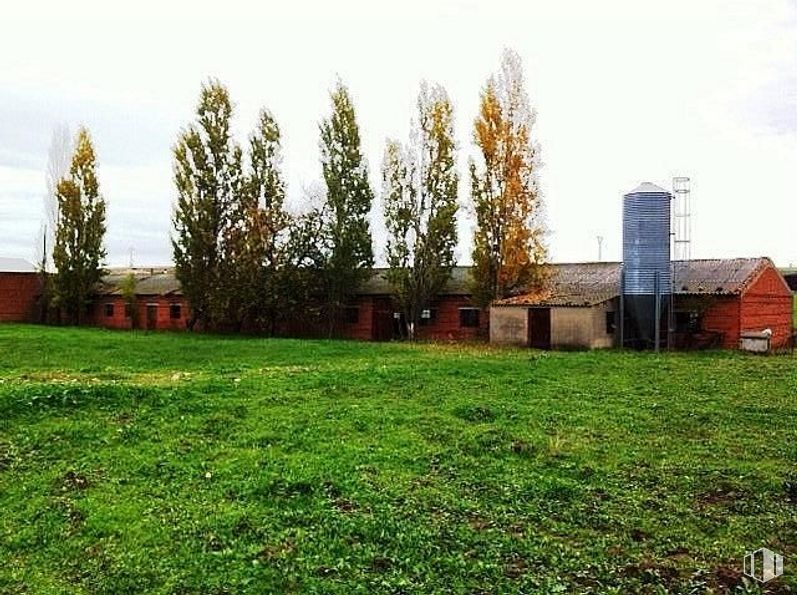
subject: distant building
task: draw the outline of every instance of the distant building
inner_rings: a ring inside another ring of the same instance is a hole
[[[33,265],[23,259],[15,258],[0,258],[0,322],[33,322],[36,318],[36,311],[37,301],[41,291],[41,277]]]
[[[416,337],[422,340],[467,341],[487,337],[489,311],[480,309],[472,302],[468,286],[470,267],[454,267],[450,278],[443,289],[421,314],[420,324],[416,331]],[[360,289],[344,312],[344,318],[339,326],[339,333],[345,337],[364,340],[383,341],[400,338],[403,331],[404,321],[392,298],[393,292],[386,276],[387,269],[374,269],[372,276]]]
[[[105,277],[95,297],[90,319],[97,326],[123,329],[135,327],[150,330],[186,330],[190,316],[190,305],[184,295],[172,269],[162,267],[155,269],[143,269],[115,270]],[[470,340],[487,337],[489,311],[478,308],[471,302],[467,286],[469,267],[454,267],[449,282],[423,313],[417,333],[418,338],[432,340]],[[373,274],[343,309],[336,330],[336,337],[373,341],[385,341],[400,338],[403,320],[393,301],[391,288],[386,276],[386,269],[374,269]],[[310,313],[306,317],[283,324],[278,330],[281,335],[299,337],[325,337],[327,332],[326,323]],[[136,278],[136,302],[134,310],[126,302],[121,289],[123,281],[131,272]]]
[[[680,261],[673,262],[674,331],[671,338],[674,348],[724,347],[732,349],[738,347],[741,333],[748,331],[772,330],[772,348],[782,348],[790,342],[792,330],[792,295],[784,279],[768,258],[741,258]],[[599,348],[619,345],[619,302],[621,263],[552,264],[551,278],[544,291],[520,295],[498,301],[492,306],[490,316],[490,338],[492,343],[521,345],[542,348]]]
[[[789,286],[793,292],[797,293],[797,268],[781,268],[780,271],[786,282]]]
[[[472,303],[468,285],[469,267],[455,267],[449,282],[423,313],[417,335],[422,340],[465,341],[489,338],[492,343],[526,346],[544,349],[599,348],[618,346],[619,336],[620,287],[621,263],[593,263],[552,264],[550,279],[543,291],[517,295],[497,302],[488,310],[481,310]],[[792,294],[781,274],[768,258],[744,258],[682,261],[673,262],[673,330],[671,341],[673,348],[738,347],[742,333],[770,330],[772,348],[786,347],[792,335]],[[121,329],[186,330],[191,315],[190,306],[171,267],[111,271],[98,287],[86,322],[98,326]],[[404,321],[394,301],[385,269],[377,269],[343,310],[336,336],[376,342],[400,338]],[[0,321],[35,321],[41,280],[31,265],[19,260],[0,259]],[[309,311],[307,316],[279,326],[278,335],[303,337],[325,337],[326,325]],[[130,273],[137,279],[135,299],[129,304],[122,291],[123,282]]]
[[[92,303],[89,319],[92,324],[108,328],[126,329],[135,328],[146,330],[185,330],[190,316],[189,304],[183,295],[181,287],[172,270],[167,267],[146,269],[124,269],[114,270],[103,279]],[[125,280],[131,273],[136,280],[135,302],[130,304],[123,294],[122,288]]]

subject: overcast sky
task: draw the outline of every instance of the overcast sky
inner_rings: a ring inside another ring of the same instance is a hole
[[[399,2],[358,1],[261,3],[256,12],[245,2],[139,2],[129,3],[75,1],[10,3],[0,22],[0,255],[33,258],[43,216],[44,172],[53,129],[60,124],[87,126],[93,135],[100,164],[101,189],[109,204],[107,244],[110,265],[126,265],[132,248],[136,266],[170,262],[170,215],[175,196],[171,175],[171,148],[181,127],[191,120],[201,82],[212,76],[227,84],[236,106],[235,128],[243,142],[263,105],[273,110],[282,129],[290,201],[299,206],[306,188],[319,184],[318,121],[329,111],[329,89],[340,75],[354,97],[374,189],[379,189],[379,170],[386,137],[406,138],[421,79],[443,83],[454,102],[462,179],[460,201],[468,203],[467,158],[474,153],[471,132],[482,84],[498,67],[502,48],[513,47],[523,59],[531,100],[538,112],[536,137],[542,148],[541,182],[545,197],[553,261],[596,260],[598,234],[604,237],[603,259],[620,259],[620,196],[644,180],[670,188],[675,174],[693,178],[693,257],[770,256],[781,266],[797,260],[797,0],[549,1],[406,0]],[[463,207],[459,260],[469,260],[469,212]],[[377,229],[377,253],[384,243]]]

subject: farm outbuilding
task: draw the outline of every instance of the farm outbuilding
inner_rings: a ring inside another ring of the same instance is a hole
[[[790,342],[792,330],[792,296],[784,279],[768,258],[740,258],[679,261],[673,262],[673,322],[672,345],[677,348],[719,347],[737,348],[743,332],[770,330],[772,348],[782,348]],[[490,342],[548,348],[597,348],[619,345],[620,280],[622,263],[581,263],[551,265],[551,276],[545,290],[513,297],[496,302],[490,310]]]
[[[620,280],[623,266],[615,262],[550,264],[550,274],[544,290],[517,295],[494,303],[490,310],[482,310],[472,302],[469,287],[470,267],[456,267],[441,294],[424,311],[416,336],[426,340],[467,341],[489,336],[492,343],[521,345],[545,349],[604,348],[619,345]],[[772,349],[788,346],[792,335],[792,293],[781,274],[768,258],[741,258],[673,261],[673,305],[671,343],[674,348],[738,347],[743,334],[770,331]],[[172,268],[113,270],[97,288],[88,322],[98,326],[123,329],[182,330],[188,327],[191,309]],[[376,269],[344,309],[336,332],[339,337],[375,341],[401,338],[402,320],[384,269]],[[40,276],[32,271],[0,271],[0,320],[30,321],[35,315],[35,305],[40,289]],[[327,336],[325,321],[309,310],[304,318],[276,329],[280,335],[311,337]],[[123,283],[131,274],[136,278],[135,299],[131,302],[124,296]],[[626,311],[626,329],[630,322]]]
[[[30,263],[22,259],[14,258],[0,258],[0,322],[30,322],[36,320],[36,313],[37,301],[42,290],[41,276]]]
[[[132,328],[155,330],[182,330],[187,328],[190,317],[190,307],[172,268],[142,269],[115,270],[106,275],[95,293],[91,316],[92,324],[109,328],[127,329]],[[478,308],[471,302],[468,287],[469,267],[455,267],[447,284],[424,312],[417,333],[418,338],[429,340],[470,340],[487,336],[488,312]],[[373,341],[385,341],[400,338],[402,318],[392,296],[392,289],[386,275],[386,269],[374,269],[371,275],[342,310],[335,334],[343,338]],[[326,337],[328,332],[327,322],[309,307],[301,319],[279,324],[277,334],[298,337]],[[136,307],[132,310],[122,291],[124,281],[132,274],[136,280]]]
[[[576,347],[581,348],[593,348],[610,347],[614,344],[614,318],[617,307],[616,301],[619,291],[619,278],[620,268],[618,263],[600,263],[571,263],[550,265],[551,271],[544,290],[512,297],[496,302],[490,310],[490,339],[492,343],[523,345],[543,349]]]
[[[186,330],[190,314],[188,303],[183,295],[180,284],[171,270],[163,267],[163,269],[134,269],[113,271],[103,279],[94,297],[91,314],[92,323],[97,326],[122,329],[137,328],[147,330]],[[135,299],[133,304],[125,297],[123,288],[125,281],[131,274],[135,279]]]
[[[441,291],[421,314],[420,326],[416,330],[416,337],[422,340],[457,341],[466,341],[487,337],[489,310],[478,308],[471,300],[469,285],[470,267],[454,267],[450,278]],[[403,318],[393,297],[394,292],[387,277],[387,268],[374,268],[370,276],[357,291],[347,306],[343,308],[336,332],[339,337],[370,341],[387,341],[401,338],[403,330]],[[294,322],[286,331],[287,335],[313,337],[326,335],[326,323],[309,316],[303,320]]]

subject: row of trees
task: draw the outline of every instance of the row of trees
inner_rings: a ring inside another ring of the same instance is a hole
[[[192,307],[191,327],[240,329],[255,328],[274,333],[283,320],[307,315],[308,306],[324,319],[332,335],[342,309],[369,275],[375,260],[369,218],[375,199],[361,145],[359,128],[351,95],[340,81],[331,92],[331,111],[318,128],[324,187],[321,200],[297,214],[286,208],[280,129],[273,115],[264,108],[244,147],[232,135],[233,104],[226,89],[216,80],[203,85],[194,121],[181,132],[173,151],[177,199],[174,211],[172,243],[176,274]],[[538,150],[531,137],[535,114],[529,105],[520,60],[513,51],[505,51],[499,73],[486,81],[472,136],[481,156],[470,164],[471,204],[476,220],[471,287],[476,304],[485,305],[516,290],[543,282],[545,250],[537,176]],[[422,84],[408,141],[387,140],[381,172],[381,210],[387,231],[386,254],[389,281],[406,322],[408,336],[413,337],[421,315],[448,280],[455,262],[458,175],[452,103],[442,86]],[[87,130],[78,133],[69,170],[53,184],[54,229],[52,302],[78,324],[91,293],[102,274],[105,203],[99,191],[94,153]]]
[[[285,185],[281,168],[281,137],[278,125],[269,110],[262,110],[245,152],[234,140],[230,131],[232,107],[227,90],[215,80],[203,86],[195,121],[182,132],[174,150],[178,198],[174,216],[173,252],[177,275],[192,306],[191,325],[221,328],[254,327],[274,331],[280,321],[308,303],[318,303],[332,333],[339,311],[353,290],[363,281],[374,261],[368,219],[373,200],[351,99],[346,88],[340,82],[331,94],[333,114],[320,124],[321,150],[326,192],[323,204],[297,216],[285,209]]]

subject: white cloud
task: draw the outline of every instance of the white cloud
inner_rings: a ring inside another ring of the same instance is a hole
[[[167,261],[172,194],[170,151],[178,129],[190,120],[201,81],[215,75],[228,85],[237,105],[236,127],[243,141],[261,106],[269,106],[277,116],[285,136],[285,165],[292,202],[302,200],[302,189],[319,178],[317,122],[328,110],[328,90],[338,74],[353,90],[375,189],[386,136],[405,138],[421,78],[444,83],[454,101],[461,153],[462,199],[467,198],[466,158],[473,150],[470,130],[483,80],[497,67],[502,47],[513,46],[524,59],[545,165],[541,176],[547,200],[553,257],[564,260],[585,260],[597,256],[596,234],[604,235],[604,257],[619,258],[621,193],[645,178],[667,185],[672,175],[692,175],[695,205],[694,256],[769,254],[782,263],[797,262],[797,246],[790,236],[790,222],[797,219],[797,204],[788,194],[797,161],[797,35],[794,3],[786,0],[637,2],[633,1],[547,3],[470,1],[382,3],[360,1],[271,3],[252,9],[250,3],[144,2],[123,11],[110,2],[28,2],[8,9],[0,29],[0,165],[0,214],[17,222],[41,188],[50,127],[59,121],[88,124],[98,144],[103,189],[109,200],[109,249],[112,263],[126,262],[132,246],[138,263]],[[32,243],[38,221],[28,225],[0,226],[0,252],[15,252]]]

